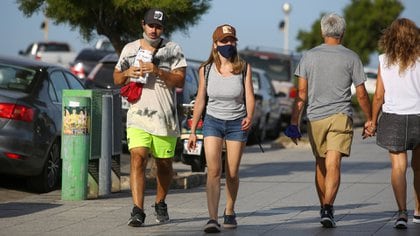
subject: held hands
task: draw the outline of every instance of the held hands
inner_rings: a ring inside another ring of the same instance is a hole
[[[297,125],[289,125],[284,132],[287,137],[291,138],[293,142],[297,145],[297,140],[301,140],[300,139],[302,136]]]
[[[371,121],[366,121],[364,125],[364,128],[362,134],[362,138],[365,139],[365,138],[375,136],[376,132],[376,125]]]

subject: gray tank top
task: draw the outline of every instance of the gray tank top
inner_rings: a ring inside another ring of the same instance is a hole
[[[246,116],[246,110],[244,98],[244,84],[242,74],[233,75],[228,77],[224,77],[219,74],[216,69],[215,65],[213,64],[210,69],[208,78],[207,87],[208,101],[206,113],[216,118],[226,120],[233,120],[241,118]]]

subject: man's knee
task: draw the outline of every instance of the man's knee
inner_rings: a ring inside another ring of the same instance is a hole
[[[166,172],[166,173],[172,170],[172,159],[170,158],[156,158],[155,161],[156,161],[156,165],[158,170],[158,172]]]

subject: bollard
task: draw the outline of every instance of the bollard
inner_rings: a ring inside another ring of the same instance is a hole
[[[103,196],[111,193],[111,176],[112,154],[112,96],[106,94],[102,96],[102,128],[101,157],[99,161],[99,195]]]
[[[90,127],[89,123],[90,119],[90,108],[91,100],[87,97],[70,97],[63,96],[63,107],[62,142],[62,158],[63,162],[62,181],[62,200],[85,200],[87,196],[88,168],[88,164],[90,153]]]

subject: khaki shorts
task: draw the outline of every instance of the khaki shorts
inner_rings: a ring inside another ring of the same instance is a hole
[[[327,151],[336,151],[340,152],[344,156],[349,156],[350,154],[351,147],[353,135],[353,124],[352,120],[348,115],[340,113],[341,114],[336,114],[321,120],[310,121],[308,125],[308,134],[312,149],[313,153],[316,157],[325,157]]]
[[[133,148],[140,147],[150,148],[149,149],[152,155],[156,158],[170,158],[174,157],[176,144],[177,142],[177,137],[163,136],[158,136],[148,133],[143,130],[135,128],[127,128],[127,138],[128,146],[129,150]]]

